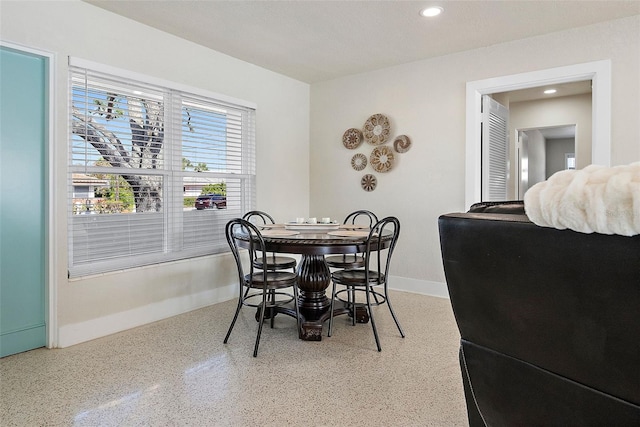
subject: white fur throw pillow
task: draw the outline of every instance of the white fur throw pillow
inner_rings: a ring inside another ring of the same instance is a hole
[[[610,167],[591,165],[581,170],[566,170],[555,173],[548,180],[536,184],[527,191],[524,198],[525,211],[531,221],[540,226],[568,229],[585,233],[617,234],[627,236],[640,234],[640,161],[629,165]]]

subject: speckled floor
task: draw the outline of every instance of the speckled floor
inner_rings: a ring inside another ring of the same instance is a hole
[[[0,359],[0,426],[303,426],[468,426],[457,356],[459,336],[448,300],[394,291],[392,300],[407,337],[401,338],[386,307],[375,308],[383,351],[377,353],[370,324],[352,326],[345,315],[335,319],[333,337],[326,337],[326,327],[321,343],[297,340],[294,318],[277,316],[274,330],[265,325],[257,359],[252,356],[256,327],[253,310],[244,308],[227,345],[222,342],[235,308],[235,301],[230,301],[69,348],[53,350],[40,349]]]

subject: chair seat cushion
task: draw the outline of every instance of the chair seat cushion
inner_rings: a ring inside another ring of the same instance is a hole
[[[344,254],[346,255],[341,255],[326,257],[325,260],[328,266],[334,268],[340,268],[345,269],[363,267],[365,263],[364,257],[353,254]]]
[[[283,269],[294,268],[297,262],[295,258],[283,256],[273,256],[269,255],[267,258],[267,270],[279,269]],[[256,268],[263,269],[262,264],[261,258],[254,261],[254,265]]]
[[[366,283],[366,279],[365,270],[361,269],[347,269],[337,271],[332,274],[332,279],[338,283],[345,285],[359,286],[364,286]],[[369,285],[375,285],[384,282],[385,278],[384,274],[380,274],[376,271],[369,270]]]
[[[297,276],[295,273],[283,271],[267,271],[267,289],[278,289],[293,286],[296,282]],[[261,271],[259,272],[254,272],[252,278],[249,274],[245,276],[245,284],[250,284],[250,287],[255,288],[263,288],[264,273]]]

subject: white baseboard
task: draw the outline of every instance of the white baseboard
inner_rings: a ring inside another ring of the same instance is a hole
[[[390,289],[432,296],[449,299],[448,289],[446,283],[422,280],[395,276],[391,276],[389,280],[389,285]]]
[[[67,347],[147,324],[214,304],[226,301],[237,296],[237,286],[236,284],[210,290],[196,294],[183,296],[166,300],[123,312],[116,313],[103,317],[60,327],[58,334],[59,339],[58,344],[59,348]],[[393,276],[390,280],[390,289],[444,298],[449,298],[448,291],[445,283],[436,282]]]
[[[183,296],[166,300],[123,312],[116,313],[103,317],[60,327],[58,333],[58,347],[62,348],[88,341],[164,319],[237,297],[237,284],[221,287],[196,294]]]

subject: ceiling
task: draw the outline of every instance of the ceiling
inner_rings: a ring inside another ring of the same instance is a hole
[[[552,1],[548,0],[526,1],[359,1],[261,0],[195,1],[83,0],[88,3],[242,60],[307,83],[312,83],[520,39],[640,14],[640,1]],[[445,11],[437,18],[424,18],[419,15],[420,8],[439,4]]]
[[[591,80],[586,80],[580,81],[559,84],[554,84],[543,86],[503,92],[508,95],[508,99],[509,103],[513,103],[534,100],[568,96],[580,95],[592,92],[592,84]],[[552,94],[543,94],[546,89],[554,89],[557,91]]]

